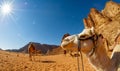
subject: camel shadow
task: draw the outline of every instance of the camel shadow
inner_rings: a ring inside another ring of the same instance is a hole
[[[46,60],[44,61],[40,61],[43,63],[56,63],[56,61]]]

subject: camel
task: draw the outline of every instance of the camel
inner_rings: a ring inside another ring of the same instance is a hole
[[[118,42],[117,44],[118,40],[116,42],[116,44],[111,56],[110,58],[107,54],[107,52],[105,46],[107,46],[103,43],[105,43],[104,36],[103,38],[102,34],[99,34],[95,33],[94,28],[90,28],[88,29],[84,29],[82,33],[76,35],[72,35],[65,38],[63,40],[61,44],[61,47],[65,50],[73,50],[71,49],[77,50],[78,48],[76,47],[80,46],[80,50],[87,56],[90,62],[95,69],[97,71],[117,71],[120,64],[120,45]],[[119,37],[120,39],[120,36]]]
[[[36,50],[36,49],[33,43],[30,43],[29,47],[28,45],[28,50],[30,61],[32,61],[32,56],[37,55],[39,53],[40,55],[41,51],[39,50],[40,51]]]

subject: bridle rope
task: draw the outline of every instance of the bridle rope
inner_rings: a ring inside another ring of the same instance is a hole
[[[84,67],[83,56],[81,50],[81,40],[84,40],[91,39],[94,45],[93,50],[92,48],[92,53],[88,56],[92,56],[94,54],[96,47],[96,42],[98,39],[98,34],[97,36],[96,34],[92,36],[84,39],[80,39],[78,35],[76,35],[76,36],[78,40],[78,52],[76,53],[79,53],[80,51],[82,65],[82,71],[84,71]],[[78,71],[80,71],[79,61],[79,57],[77,56],[78,69]],[[95,38],[93,37],[96,36]]]
[[[84,68],[83,57],[80,46],[81,46],[80,43],[79,36],[77,34],[76,36],[78,40],[78,49],[77,53],[78,55],[80,51],[82,65],[82,71],[84,71]],[[80,71],[79,58],[79,56],[77,56],[77,61],[78,67],[78,71]]]

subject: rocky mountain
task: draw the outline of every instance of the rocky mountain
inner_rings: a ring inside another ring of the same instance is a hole
[[[1,47],[0,50],[2,50]]]
[[[118,34],[120,34],[120,4],[112,1],[108,1],[105,6],[105,8],[101,11],[96,10],[98,9],[92,8],[91,7],[90,14],[89,12],[88,17],[83,19],[85,28],[95,27],[93,28],[95,28],[95,32],[99,33],[97,34],[101,34],[107,39],[109,46],[110,46],[114,44],[114,41]]]
[[[35,46],[37,50],[41,50],[42,53],[45,54],[49,51],[50,52],[54,49],[60,47],[56,45],[54,45],[42,44],[34,42],[32,42],[34,46]],[[31,44],[29,43],[19,49],[8,50],[8,51],[19,52],[28,53],[28,46]]]

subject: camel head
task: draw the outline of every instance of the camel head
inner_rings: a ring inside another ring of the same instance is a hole
[[[75,46],[76,48],[76,41],[75,43],[76,37],[76,35],[69,35],[71,34],[67,35],[69,34],[64,34],[62,38],[61,45],[61,46],[63,49],[64,50],[70,50],[71,51],[72,49],[72,52]],[[71,47],[72,47],[72,48],[71,49]]]
[[[97,41],[99,40],[101,43],[99,43],[99,44],[103,43],[101,42],[102,40],[100,39],[103,39],[102,35],[96,35],[94,31],[94,28],[87,28],[89,29],[84,29],[80,34],[68,36],[63,39],[61,43],[61,47],[65,50],[72,50],[70,51],[76,50],[74,51],[78,50],[78,46],[79,46],[82,52],[86,54],[91,55],[93,50],[95,47]]]

